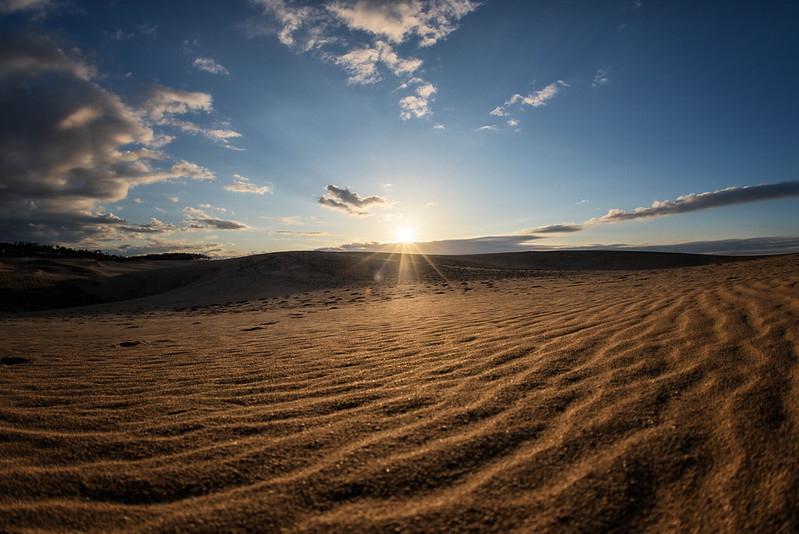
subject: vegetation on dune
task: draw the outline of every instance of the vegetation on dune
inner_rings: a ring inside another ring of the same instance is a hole
[[[48,245],[31,242],[1,242],[0,247],[0,257],[29,257],[66,258],[83,258],[107,261],[163,260],[185,260],[210,259],[206,255],[195,253],[165,253],[134,256],[123,256],[106,253],[100,250],[75,249],[58,245]]]

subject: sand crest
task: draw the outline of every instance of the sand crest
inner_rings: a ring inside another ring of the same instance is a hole
[[[605,531],[799,532],[799,255],[747,259],[698,256],[590,252],[433,258],[310,253],[289,253],[122,273],[79,273],[32,286],[14,270],[14,306],[24,306],[23,295],[39,295],[32,312],[7,308],[0,320],[0,531],[172,532],[263,531],[310,532],[396,531],[407,532],[495,531],[546,532]],[[79,295],[93,307],[43,310],[69,304],[63,295]],[[70,284],[57,299],[48,301],[47,286]]]

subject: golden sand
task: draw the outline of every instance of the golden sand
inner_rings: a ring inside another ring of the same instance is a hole
[[[433,258],[434,267],[417,257],[404,267],[396,257],[376,276],[384,257],[308,254],[284,254],[192,265],[179,277],[170,269],[144,269],[117,279],[80,275],[81,293],[114,302],[64,310],[4,312],[0,327],[0,531],[170,532],[269,531],[301,532],[606,531],[799,532],[799,255],[733,261],[693,256],[592,253],[573,255]],[[126,291],[139,299],[118,301]]]

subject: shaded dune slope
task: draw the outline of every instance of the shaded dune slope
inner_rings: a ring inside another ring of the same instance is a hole
[[[340,286],[357,282],[425,281],[433,282],[537,276],[546,271],[617,270],[659,269],[723,263],[742,260],[733,257],[663,253],[605,251],[565,251],[561,252],[529,252],[460,256],[431,256],[392,254],[308,252],[285,252],[214,261],[172,262],[169,268],[155,267],[112,276],[102,276],[97,268],[88,268],[50,260],[37,260],[30,263],[58,274],[32,284],[17,280],[16,287],[0,282],[1,309],[16,311],[41,310],[142,299],[141,310],[156,305],[172,307],[205,305],[277,296],[285,293]]]
[[[31,363],[2,367],[0,380],[0,529],[193,532],[240,530],[301,532],[402,531],[413,532],[486,531],[561,532],[623,530],[734,532],[794,532],[799,530],[799,320],[799,257],[794,256],[654,271],[596,271],[426,288],[423,284],[364,289],[357,284],[300,295],[195,311],[69,318],[5,319],[1,324],[9,356],[30,355]]]

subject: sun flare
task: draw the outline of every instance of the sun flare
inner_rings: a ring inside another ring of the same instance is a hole
[[[397,241],[401,243],[410,243],[414,241],[414,233],[412,229],[408,227],[400,227],[397,231]]]

